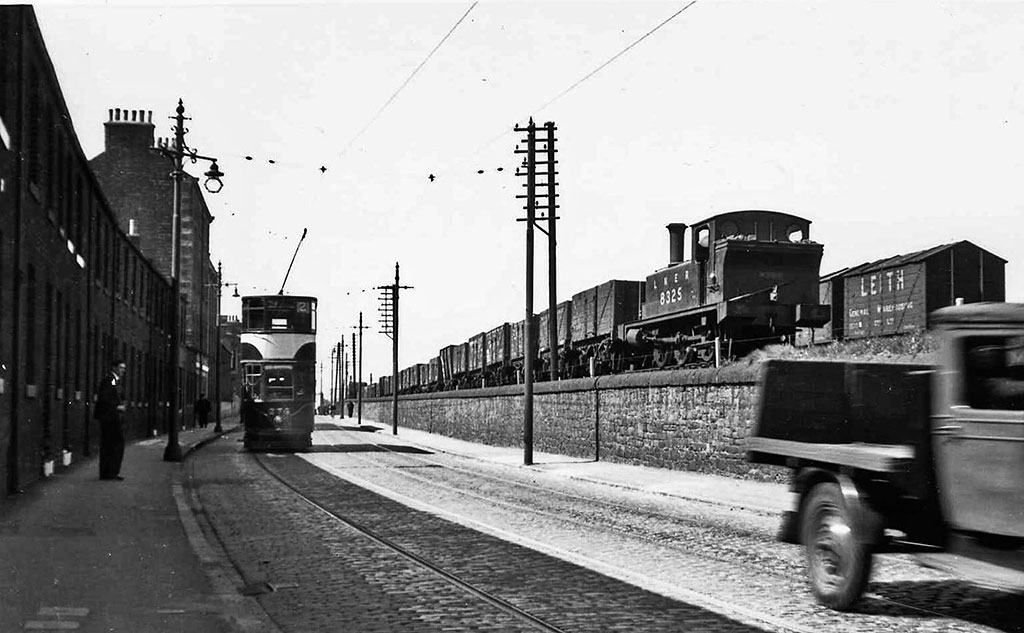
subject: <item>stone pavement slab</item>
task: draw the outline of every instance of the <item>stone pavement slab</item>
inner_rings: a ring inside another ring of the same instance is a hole
[[[30,487],[26,493],[0,501],[0,631],[49,630],[212,633],[232,630],[225,614],[224,596],[217,595],[192,546],[179,512],[180,500],[175,497],[175,480],[181,477],[182,464],[163,461],[166,436],[130,443],[126,448],[121,481],[99,480],[96,457],[86,459]],[[178,435],[183,454],[217,437],[211,425],[205,429],[185,430]]]
[[[792,509],[793,497],[786,485],[684,471],[672,470],[588,459],[534,451],[534,468],[555,476],[579,479],[591,482],[770,513],[780,513]],[[511,466],[523,466],[523,449],[518,447],[503,447],[484,445],[399,426],[397,440],[433,450]],[[393,438],[391,425],[369,420],[364,415],[363,424],[381,427],[380,433]],[[317,422],[331,422],[348,426],[357,423],[353,418],[334,418],[319,416]]]

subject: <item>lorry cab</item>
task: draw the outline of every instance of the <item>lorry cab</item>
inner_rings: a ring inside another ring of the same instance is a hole
[[[1024,538],[1024,304],[975,303],[940,309],[931,315],[933,327],[941,334],[942,343],[936,388],[932,390],[932,443],[940,503],[946,523],[954,532],[981,536],[985,539],[1004,537],[1008,545]]]

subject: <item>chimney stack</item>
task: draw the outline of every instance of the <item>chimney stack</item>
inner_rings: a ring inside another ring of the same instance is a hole
[[[672,223],[666,226],[670,235],[670,242],[669,265],[674,265],[684,261],[685,253],[685,234],[687,225],[683,223]]]
[[[152,123],[152,111],[138,110],[130,110],[126,108],[113,108],[108,110],[109,120],[104,124],[105,132],[105,151],[136,151],[153,147],[153,140],[155,127]]]

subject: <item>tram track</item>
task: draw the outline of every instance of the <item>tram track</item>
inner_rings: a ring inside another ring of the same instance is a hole
[[[655,580],[647,576],[601,560],[568,551],[467,517],[393,491],[349,472],[341,473],[339,469],[327,468],[327,471],[371,492],[390,498],[414,509],[421,510],[542,553],[552,556],[673,599],[697,606],[749,625],[756,623],[759,629],[766,626],[768,630],[794,633],[813,633],[812,629],[779,617],[717,598],[708,594],[666,582]],[[433,487],[444,487],[454,492],[494,503],[501,503],[513,509],[537,514],[536,508],[502,502],[420,477],[404,469],[397,469],[404,476],[416,479]],[[580,520],[573,520],[551,513],[543,512],[548,519],[572,522],[579,526],[593,529],[595,524]],[[563,493],[563,496],[590,503],[595,499]],[[411,457],[407,454],[389,451],[403,457]],[[536,490],[551,491],[535,485]],[[289,488],[300,494],[294,487],[286,483]],[[412,457],[419,461],[433,461]],[[370,461],[358,458],[363,463]],[[717,562],[736,562],[722,560]]]
[[[439,577],[450,584],[496,609],[538,630],[553,633],[566,633],[563,629],[553,625],[541,618],[504,600],[490,592],[462,579],[432,562],[351,519],[340,515],[309,497],[291,483],[267,466],[263,457],[258,455],[256,461],[263,471],[290,490],[293,494],[320,513],[345,525],[371,541],[411,563]]]
[[[487,479],[501,484],[506,487],[512,486],[556,496],[582,504],[597,504],[609,509],[643,517],[653,517],[673,523],[688,524],[678,517],[674,517],[593,497],[579,495],[526,482],[503,478],[478,471],[459,467],[445,462],[391,449],[388,445],[372,440],[366,440],[382,451],[409,460],[462,473],[476,479]],[[614,525],[559,514],[538,508],[495,498],[420,475],[410,469],[396,469],[402,476],[436,488],[440,487],[456,494],[478,499],[490,504],[500,505],[516,511],[527,511],[534,514],[542,514],[550,519],[565,523],[571,523],[592,529],[596,527],[633,537],[645,538],[645,535],[623,530]],[[674,544],[656,540],[647,535],[649,541],[674,549],[688,556],[726,565],[747,567],[761,575],[773,577],[790,584],[803,584],[803,568],[797,573],[788,573],[723,556],[710,555]],[[882,595],[876,592],[867,592],[866,597],[889,605],[893,608],[924,615],[959,620],[957,614],[941,608],[934,609],[912,604]],[[766,614],[743,610],[744,615],[761,619],[783,629],[793,631],[809,630]],[[359,458],[362,463],[374,463],[369,459]],[[708,503],[703,500],[689,499],[697,503]],[[703,598],[712,597],[695,592]],[[736,605],[729,605],[731,611]]]

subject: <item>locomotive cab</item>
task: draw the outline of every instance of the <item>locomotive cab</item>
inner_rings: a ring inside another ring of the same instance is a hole
[[[790,214],[770,211],[749,210],[719,214],[690,226],[682,223],[669,224],[670,244],[670,264],[647,278],[641,321],[627,325],[626,339],[632,345],[648,350],[655,365],[715,365],[722,354],[742,354],[756,347],[789,338],[799,326],[821,326],[829,320],[828,306],[819,305],[818,284],[822,246],[809,239],[810,221]],[[689,248],[690,257],[686,257],[685,247]]]

